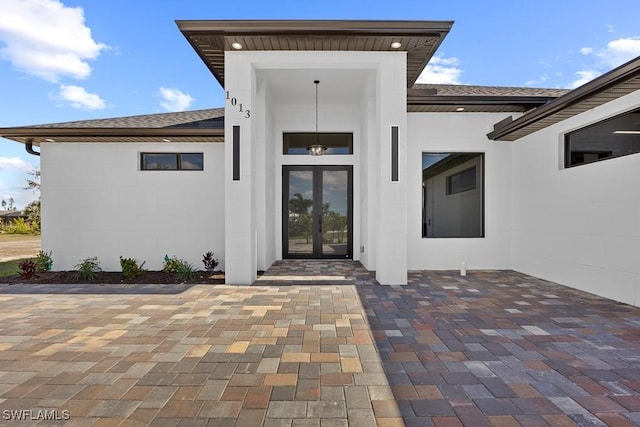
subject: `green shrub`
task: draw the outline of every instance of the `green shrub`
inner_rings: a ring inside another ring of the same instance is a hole
[[[124,258],[120,255],[120,263],[122,271],[123,276],[125,280],[132,280],[144,272],[143,267],[145,263],[144,261],[139,266],[136,259],[130,258]]]
[[[203,263],[207,272],[212,273],[214,272],[216,267],[219,265],[219,260],[214,257],[214,253],[210,251],[203,255]]]
[[[81,261],[79,264],[75,265],[76,271],[76,277],[77,277],[83,280],[92,281],[97,278],[98,273],[102,271],[97,257],[90,257]]]
[[[21,279],[29,279],[36,276],[37,265],[34,261],[30,259],[26,259],[19,263],[19,267],[21,271],[20,274]]]
[[[183,261],[182,261],[175,256],[174,256],[170,258],[166,254],[164,258],[164,262],[163,271],[164,271],[168,273],[178,273],[179,270]]]
[[[40,230],[39,226],[34,223],[25,221],[25,219],[20,217],[15,219],[9,224],[2,227],[2,232],[8,234],[25,234],[23,235],[32,234],[39,234]]]
[[[174,256],[170,258],[165,254],[163,271],[169,273],[174,274],[181,280],[185,282],[192,281],[195,277],[197,271],[193,265],[184,260],[182,260]]]
[[[47,253],[41,250],[38,254],[34,260],[36,267],[36,272],[43,272],[50,271],[52,267],[53,261],[51,257],[51,252]]]
[[[194,279],[196,275],[196,271],[193,265],[185,261],[181,260],[178,269],[176,273],[180,280],[186,282],[190,281]]]

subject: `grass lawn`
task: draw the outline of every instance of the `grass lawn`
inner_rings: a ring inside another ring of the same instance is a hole
[[[18,264],[23,260],[12,260],[10,261],[0,262],[0,277],[4,277],[19,273],[20,269],[19,270]]]

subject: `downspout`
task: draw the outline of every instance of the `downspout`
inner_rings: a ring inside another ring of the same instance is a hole
[[[25,148],[28,153],[33,155],[40,156],[40,152],[33,150],[33,138],[28,138],[25,142]]]

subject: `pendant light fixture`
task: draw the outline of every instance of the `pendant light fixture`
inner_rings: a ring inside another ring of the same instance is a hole
[[[314,80],[315,88],[315,143],[306,147],[310,155],[315,156],[319,156],[323,155],[327,148],[320,144],[320,135],[318,131],[318,86],[320,82],[319,80]]]

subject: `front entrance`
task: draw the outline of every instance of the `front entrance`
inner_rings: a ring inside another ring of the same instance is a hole
[[[352,166],[283,166],[283,258],[324,258],[353,259],[352,231],[352,191],[353,185]]]

